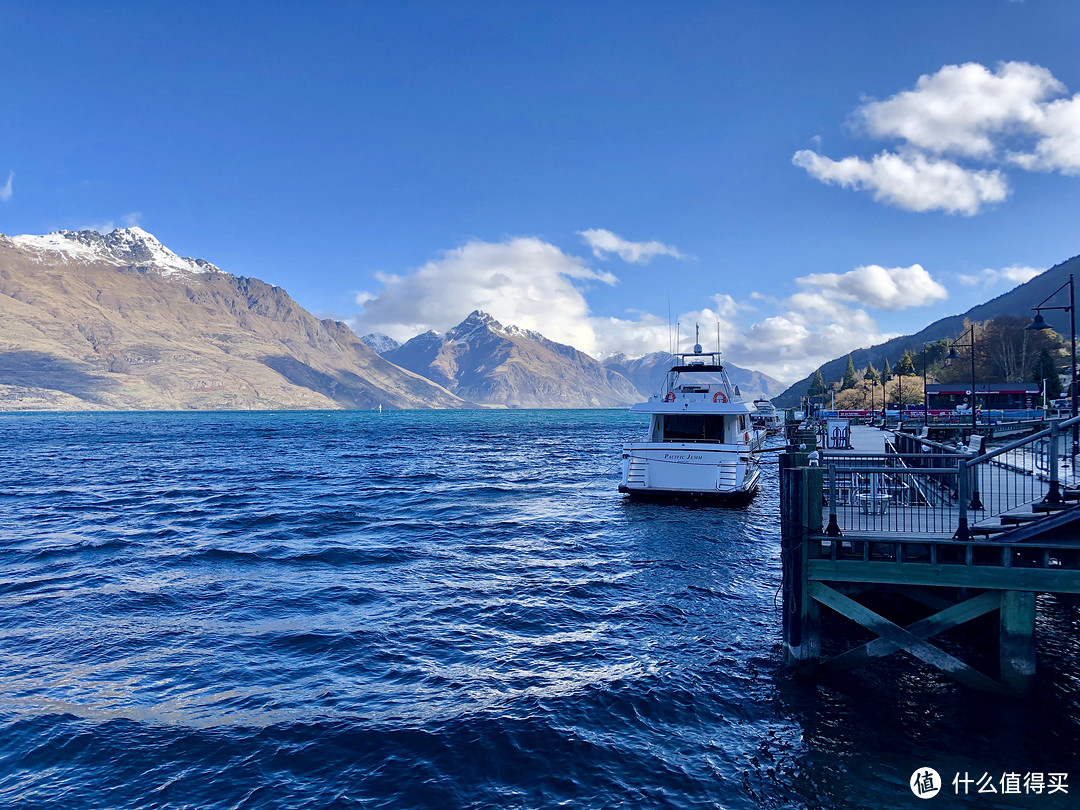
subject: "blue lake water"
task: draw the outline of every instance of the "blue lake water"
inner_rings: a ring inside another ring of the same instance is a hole
[[[1004,699],[973,694],[910,661],[897,660],[825,685],[796,681],[781,666],[778,496],[775,465],[766,465],[761,493],[745,508],[707,508],[629,503],[617,491],[620,444],[641,431],[639,418],[615,411],[479,411],[9,415],[0,417],[0,807],[512,807],[922,807],[907,786],[914,769],[929,765],[944,774],[1068,773],[1069,795],[941,795],[926,805],[1066,807],[1080,796],[1077,607],[1042,597],[1039,687],[1030,698]]]

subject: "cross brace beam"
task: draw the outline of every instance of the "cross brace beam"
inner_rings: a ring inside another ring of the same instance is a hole
[[[1000,607],[1000,594],[989,591],[946,609],[904,628],[876,613],[871,609],[818,581],[810,581],[808,585],[808,594],[814,599],[876,634],[879,638],[832,659],[824,665],[832,669],[851,669],[895,651],[904,650],[969,687],[991,692],[1004,693],[1009,691],[1000,683],[925,640],[929,637]]]

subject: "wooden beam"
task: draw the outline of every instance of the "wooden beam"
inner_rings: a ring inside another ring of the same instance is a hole
[[[999,651],[1000,657],[1001,680],[1014,691],[1025,692],[1033,684],[1036,668],[1036,652],[1034,636],[1036,617],[1036,593],[1005,591],[1001,596],[1000,631]]]
[[[914,623],[904,629],[920,639],[926,639],[998,609],[1001,601],[1000,593],[995,591],[986,591],[970,599],[953,605]],[[842,671],[851,670],[903,648],[897,646],[891,639],[879,638],[856,647],[823,663],[823,668],[831,670]]]
[[[884,584],[954,587],[983,589],[1080,594],[1080,570],[1044,568],[1027,568],[953,564],[936,564],[909,562],[875,561],[812,559],[808,561],[807,574],[811,580],[846,582],[868,582]]]
[[[811,581],[807,590],[813,598],[889,641],[898,648],[903,649],[969,687],[985,691],[1001,693],[1008,691],[1001,684],[958,659],[876,613],[868,608],[836,591],[821,582]]]

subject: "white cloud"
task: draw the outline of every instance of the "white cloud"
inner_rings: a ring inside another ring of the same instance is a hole
[[[716,343],[716,323],[721,326],[721,345],[725,359],[739,366],[759,370],[782,381],[790,382],[800,378],[825,362],[859,347],[881,343],[894,335],[881,333],[875,321],[864,310],[851,307],[819,294],[802,293],[790,297],[781,312],[746,325],[710,307],[681,313],[673,319],[680,325],[682,351],[688,351],[693,342],[695,324],[701,325],[701,344],[709,349]],[[592,323],[597,335],[598,357],[621,350],[631,357],[659,350],[668,350],[675,337],[676,322],[669,327],[664,319],[645,313],[634,313],[635,319],[594,319]]]
[[[936,74],[920,76],[914,90],[902,92],[888,99],[866,104],[856,113],[869,134],[881,138],[898,138],[917,148],[940,154],[949,153],[967,157],[992,158],[998,151],[1000,138],[1029,129],[1037,129],[1044,114],[1043,101],[1064,91],[1064,85],[1045,68],[1021,62],[1008,62],[1000,65],[994,74],[978,63],[944,66]]]
[[[897,151],[883,151],[868,161],[855,156],[836,161],[808,149],[796,152],[792,162],[822,182],[871,191],[877,201],[915,211],[937,210],[968,215],[978,213],[985,204],[1003,201],[1009,193],[1009,183],[1001,168],[1010,166],[1028,170],[1080,174],[1080,94],[1064,99],[1065,86],[1044,67],[1023,62],[1004,62],[993,72],[981,64],[946,65],[932,75],[921,75],[914,88],[881,101],[867,101],[852,117],[856,130],[871,137],[900,141]]]
[[[595,335],[595,356],[600,358],[621,352],[630,357],[638,357],[657,351],[667,351],[671,348],[675,333],[675,323],[669,324],[665,318],[641,311],[630,311],[634,318],[624,319],[612,317],[603,318],[597,317],[589,320]]]
[[[430,329],[444,331],[460,322],[471,310],[482,309],[500,322],[538,331],[553,340],[571,345],[589,353],[596,351],[596,335],[589,318],[589,309],[580,286],[589,282],[618,283],[615,275],[590,269],[578,258],[564,253],[558,248],[535,237],[521,237],[498,243],[472,241],[459,248],[447,251],[439,258],[405,275],[376,274],[385,287],[379,294],[361,293],[362,312],[352,322],[362,332],[378,331],[403,341]]]
[[[1025,283],[1043,272],[1041,269],[1025,266],[1012,266],[1000,269],[983,269],[979,274],[960,274],[956,277],[963,284],[969,286],[975,286],[979,285],[988,288],[1006,284],[1019,285]]]
[[[14,171],[10,171],[5,185],[0,188],[0,201],[7,202],[11,200],[13,192],[13,180],[15,175]]]
[[[924,306],[934,302],[947,299],[948,295],[946,288],[938,282],[918,263],[907,267],[886,268],[878,265],[866,265],[842,274],[833,273],[813,274],[795,280],[800,286],[816,289],[818,294],[826,301],[844,301],[878,309],[899,310],[917,306]],[[807,303],[803,308],[813,308]]]
[[[103,222],[81,226],[80,225],[79,230],[93,230],[103,234],[112,232],[117,226],[116,221],[110,220]],[[138,212],[134,212],[120,216],[121,227],[130,228],[139,227],[142,218],[142,214]]]
[[[724,334],[724,349],[726,358],[737,365],[759,370],[783,381],[793,381],[805,375],[825,362],[859,347],[880,343],[893,336],[881,333],[875,320],[862,309],[850,307],[819,295],[803,293],[790,298],[786,309],[777,314],[763,318],[745,328],[727,327]]]
[[[908,210],[922,212],[936,210],[967,215],[977,214],[984,204],[1003,201],[1010,192],[1006,177],[998,170],[968,170],[951,161],[931,158],[917,152],[902,154],[882,152],[867,161],[855,156],[836,161],[809,150],[801,150],[793,156],[792,162],[823,182],[872,191],[874,199]]]
[[[590,229],[577,232],[591,248],[594,256],[598,258],[606,258],[606,254],[615,253],[625,262],[645,264],[651,261],[655,256],[665,255],[680,259],[688,258],[673,246],[666,245],[658,241],[638,242],[630,242],[605,229]]]
[[[1009,153],[1009,160],[1024,169],[1040,171],[1058,171],[1067,175],[1080,174],[1080,93],[1070,99],[1062,99],[1045,106],[1043,116],[1036,128],[1040,136],[1031,153]]]
[[[946,291],[920,266],[887,268],[871,265],[840,274],[816,274],[797,279],[800,289],[787,299],[755,293],[743,302],[724,292],[703,296],[703,307],[668,317],[634,309],[619,316],[600,317],[590,312],[587,297],[591,285],[618,282],[613,275],[592,269],[583,261],[536,237],[520,237],[497,243],[472,241],[412,271],[398,274],[382,272],[374,274],[383,289],[352,293],[363,311],[349,322],[358,333],[381,332],[403,341],[430,329],[444,331],[460,322],[473,309],[483,309],[502,323],[534,330],[600,358],[620,351],[632,357],[671,349],[677,328],[685,351],[693,344],[694,324],[700,324],[702,345],[714,346],[719,323],[724,357],[735,365],[757,369],[782,380],[794,381],[829,359],[888,339],[868,312],[868,308],[897,309],[942,299]]]

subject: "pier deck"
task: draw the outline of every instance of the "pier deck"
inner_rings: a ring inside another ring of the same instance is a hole
[[[871,427],[852,426],[848,449],[828,450],[811,456],[805,432],[781,459],[781,509],[785,598],[784,635],[786,657],[799,673],[813,674],[854,668],[902,650],[974,688],[995,691],[1024,691],[1034,680],[1036,596],[1040,593],[1080,594],[1080,494],[1061,486],[1057,475],[1012,463],[1013,450],[1044,460],[1043,471],[1058,470],[1058,428],[1032,439],[1030,446],[994,449],[982,455],[914,446],[916,453],[886,453],[886,441],[893,445],[893,433]],[[932,643],[934,636],[992,612],[998,613],[999,672],[983,673]],[[829,657],[822,657],[821,610],[840,614],[875,634],[875,640]]]

